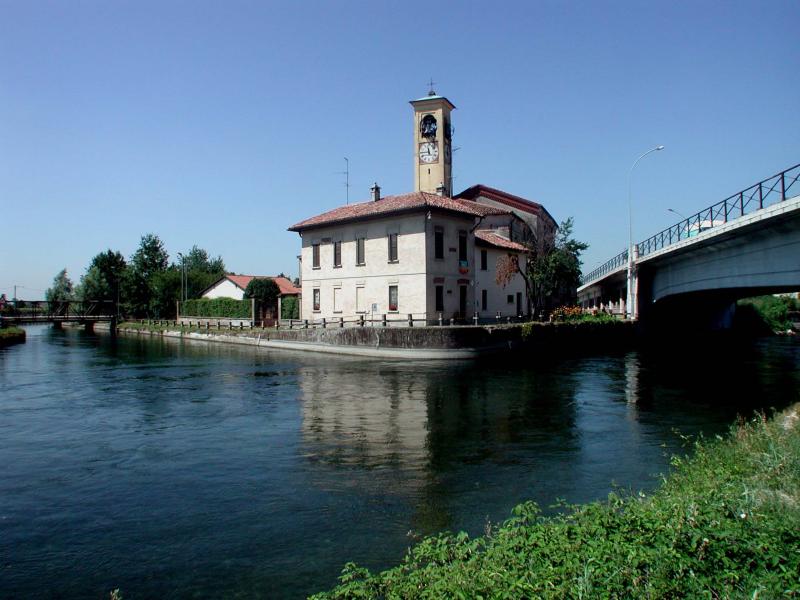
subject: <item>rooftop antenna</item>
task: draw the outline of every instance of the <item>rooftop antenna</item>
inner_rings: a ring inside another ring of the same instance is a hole
[[[350,188],[349,179],[349,160],[347,157],[343,157],[346,164],[346,170],[338,173],[343,175],[344,173],[345,177],[346,199],[346,204],[349,204],[349,186]]]

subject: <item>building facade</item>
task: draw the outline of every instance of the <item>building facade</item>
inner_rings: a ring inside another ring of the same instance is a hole
[[[524,315],[529,310],[525,282],[521,273],[508,273],[509,260],[524,270],[526,252],[554,236],[555,222],[541,205],[487,186],[474,186],[452,198],[452,128],[450,120],[454,104],[431,91],[430,96],[410,102],[414,109],[415,192],[382,198],[377,183],[372,189],[372,200],[339,207],[297,223],[288,229],[300,234],[302,242],[300,262],[303,319],[351,321],[361,317],[406,320],[410,314],[414,320],[456,319],[462,321]]]

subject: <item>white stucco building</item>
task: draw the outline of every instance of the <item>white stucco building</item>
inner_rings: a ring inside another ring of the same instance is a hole
[[[303,242],[300,259],[303,319],[351,320],[359,316],[425,319],[435,322],[440,314],[445,319],[471,320],[475,315],[482,319],[527,314],[528,304],[524,278],[518,273],[499,284],[497,280],[498,261],[512,258],[524,269],[524,253],[555,234],[555,221],[540,204],[479,184],[451,198],[450,111],[455,108],[446,98],[432,94],[411,103],[414,108],[415,192],[382,198],[376,183],[370,201],[342,206],[296,223],[288,229],[299,233]]]

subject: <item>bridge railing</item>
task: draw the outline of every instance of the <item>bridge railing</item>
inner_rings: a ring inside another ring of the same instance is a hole
[[[718,227],[738,218],[758,211],[766,207],[784,201],[792,188],[800,194],[800,184],[796,184],[800,178],[800,163],[757,183],[669,227],[637,244],[638,257],[643,257],[677,242],[694,237],[707,230]]]
[[[112,301],[96,300],[80,301],[76,300],[62,301],[26,300],[17,299],[5,303],[0,311],[0,317],[12,319],[39,320],[60,320],[113,317],[117,311],[116,303]]]
[[[581,277],[581,284],[585,284],[600,278],[609,273],[616,270],[622,266],[627,264],[628,258],[628,250],[626,249],[605,263]]]
[[[794,193],[800,193],[800,163],[789,168],[728,197],[721,201],[659,232],[636,245],[636,257],[641,258],[680,241],[694,237],[707,230],[718,227],[738,218],[758,211],[764,208],[784,201]],[[625,250],[605,263],[581,277],[581,284],[589,283],[598,279],[626,264],[629,252]]]

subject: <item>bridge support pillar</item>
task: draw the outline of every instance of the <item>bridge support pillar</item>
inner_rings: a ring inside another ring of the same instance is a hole
[[[94,330],[94,324],[92,321],[88,321],[84,323],[84,330],[89,333],[93,332]]]
[[[53,328],[56,329],[63,329],[62,324],[60,321],[54,321],[53,324]]]

